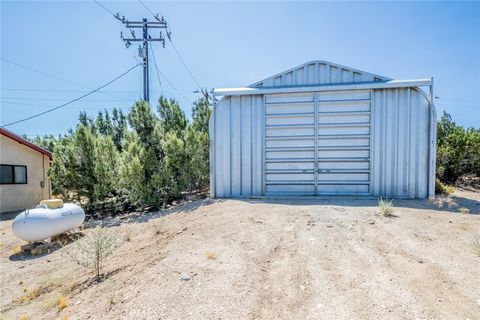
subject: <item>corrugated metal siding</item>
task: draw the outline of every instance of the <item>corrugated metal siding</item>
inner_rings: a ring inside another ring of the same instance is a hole
[[[359,70],[324,61],[313,61],[301,65],[258,82],[251,85],[251,87],[266,87],[287,86],[316,85],[340,83],[350,83],[389,80],[388,78]]]
[[[211,178],[214,183],[212,195],[216,197],[245,197],[262,194],[262,165],[263,117],[263,98],[259,96],[244,96],[240,97],[226,97],[216,104],[210,127],[214,138],[211,142],[211,152],[212,174]]]
[[[430,111],[429,103],[421,93],[414,89],[408,88],[404,89],[392,89],[374,90],[372,102],[372,132],[371,193],[378,196],[416,198],[427,198],[429,189],[429,176],[432,172],[429,167],[430,135]]]

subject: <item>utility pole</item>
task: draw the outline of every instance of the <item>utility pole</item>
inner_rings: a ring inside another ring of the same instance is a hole
[[[214,99],[213,90],[214,89],[212,89],[209,94],[209,90],[205,88],[204,88],[199,91],[200,90],[195,90],[194,93],[201,93],[203,96],[205,100],[207,105],[209,105],[210,94],[212,95],[212,99]]]
[[[157,21],[149,21],[145,18],[140,21],[132,21],[126,20],[124,16],[120,17],[119,12],[114,16],[119,20],[130,30],[131,38],[125,38],[122,31],[121,34],[121,39],[124,41],[127,48],[134,42],[140,42],[143,44],[139,48],[139,56],[143,61],[143,83],[144,101],[149,102],[149,60],[148,56],[149,46],[149,42],[161,42],[162,46],[165,47],[165,39],[162,34],[162,31],[160,30],[158,38],[152,38],[149,34],[149,30],[152,29],[165,29],[166,36],[170,39],[172,33],[168,30],[168,26],[165,19],[157,14],[154,16]],[[142,38],[137,38],[134,29],[142,29]]]

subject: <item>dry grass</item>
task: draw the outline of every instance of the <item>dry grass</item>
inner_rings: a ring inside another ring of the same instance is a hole
[[[212,260],[214,260],[218,258],[218,254],[214,252],[208,251],[206,253],[207,259]]]
[[[20,245],[15,245],[17,246],[12,247],[11,252],[13,254],[17,254],[21,252],[22,250]]]
[[[59,294],[56,299],[56,305],[59,311],[62,310],[68,306],[67,300],[63,295]]]
[[[435,193],[440,195],[449,196],[454,193],[455,189],[452,187],[445,184],[444,184],[437,179],[436,178],[435,185]]]
[[[478,234],[475,234],[472,245],[474,251],[480,258],[480,233],[476,233]]]
[[[28,320],[28,316],[24,314],[19,316],[19,320]]]
[[[469,209],[465,207],[462,207],[458,209],[458,212],[462,214],[469,214],[470,212],[470,210]]]
[[[53,278],[49,278],[45,280],[38,286],[38,287],[31,290],[28,290],[28,288],[23,288],[23,294],[18,298],[18,302],[22,304],[27,303],[35,299],[44,294],[48,293],[61,286],[61,280],[59,279]],[[23,282],[19,283],[23,284]]]
[[[393,214],[393,206],[392,202],[393,200],[388,201],[381,198],[380,198],[378,202],[379,210],[381,215],[385,217],[391,217]]]

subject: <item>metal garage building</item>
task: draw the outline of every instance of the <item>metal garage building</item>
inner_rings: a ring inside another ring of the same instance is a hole
[[[212,197],[248,197],[286,195],[368,195],[403,198],[424,198],[434,196],[436,115],[432,102],[433,90],[433,79],[409,80],[395,80],[325,61],[309,62],[243,88],[214,89],[215,96],[222,97],[216,104],[210,120],[211,149],[210,156]],[[429,87],[428,95],[418,87]]]

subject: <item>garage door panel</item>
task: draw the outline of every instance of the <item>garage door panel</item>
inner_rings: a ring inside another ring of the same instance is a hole
[[[360,195],[365,194],[366,196],[369,192],[369,184],[361,185],[349,185],[329,184],[318,184],[318,193],[326,195]]]
[[[354,138],[350,137],[336,138],[326,138],[322,137],[319,141],[319,146],[324,147],[330,147],[334,146],[343,147],[355,146],[362,147],[369,147],[370,140],[367,136],[367,138]]]
[[[341,181],[350,182],[348,181],[354,182],[352,181],[364,182],[368,183],[369,175],[368,173],[359,173],[352,172],[348,173],[319,173],[318,177],[318,181],[319,183],[329,181]]]
[[[363,124],[362,125],[352,126],[351,125],[345,126],[339,126],[341,125],[335,126],[319,126],[318,130],[318,134],[321,135],[350,135],[354,134],[365,135],[369,135],[370,131],[370,129],[369,125]]]
[[[299,185],[295,184],[267,184],[266,189],[266,193],[269,194],[274,194],[297,195],[314,195],[315,191],[315,187],[314,184]]]
[[[318,102],[318,111],[320,114],[330,112],[370,112],[370,102],[368,101],[330,101],[326,102]]]
[[[299,159],[310,158],[313,163],[314,159],[314,154],[315,154],[313,149],[310,151],[270,151],[270,149],[267,149],[266,156],[266,160],[273,159]]]
[[[370,113],[340,113],[336,114],[328,113],[323,114],[318,114],[318,121],[319,125],[326,124],[333,124],[337,123],[344,124],[367,123],[371,122],[370,121]]]
[[[301,139],[299,140],[267,140],[266,142],[266,146],[267,148],[276,147],[307,147],[314,148],[315,144],[314,140],[312,139]]]
[[[266,170],[312,170],[316,167],[315,166],[313,161],[309,162],[300,162],[294,161],[292,162],[267,162],[266,165]]]
[[[299,113],[311,113],[313,117],[314,109],[314,103],[312,102],[307,102],[305,103],[296,103],[292,105],[293,104],[286,103],[270,104],[266,104],[266,115],[290,114]]]
[[[284,94],[279,94],[265,95],[265,101],[267,104],[282,103],[291,103],[310,102],[314,103],[314,94],[312,93],[297,93],[293,94],[291,93],[288,93]]]
[[[295,114],[297,115],[279,116],[267,116],[266,120],[266,124],[267,126],[272,125],[293,125],[306,124],[313,125],[314,123],[314,119],[313,114],[311,115],[301,115]]]
[[[332,91],[320,92],[318,93],[318,97],[319,101],[328,101],[351,100],[370,100],[370,91],[368,90],[357,90],[355,91]]]
[[[265,194],[369,194],[370,142],[370,91],[342,91],[340,92],[324,92],[315,94],[273,95],[266,96],[265,133]]]
[[[320,160],[324,158],[331,159],[340,159],[338,160],[347,159],[352,159],[363,158],[368,161],[369,154],[369,150],[367,149],[362,150],[360,149],[354,149],[350,150],[319,150],[318,153],[318,157]]]
[[[288,181],[293,182],[291,181],[296,181],[311,182],[313,185],[315,177],[313,171],[309,173],[279,173],[281,172],[273,173],[269,173],[267,170],[267,176],[266,174],[267,182],[273,182]]]
[[[312,126],[310,127],[300,127],[290,128],[266,127],[266,136],[269,137],[288,136],[292,137],[297,136],[314,135],[314,127]]]
[[[318,168],[321,170],[368,170],[370,165],[369,161],[319,161],[318,164]]]

